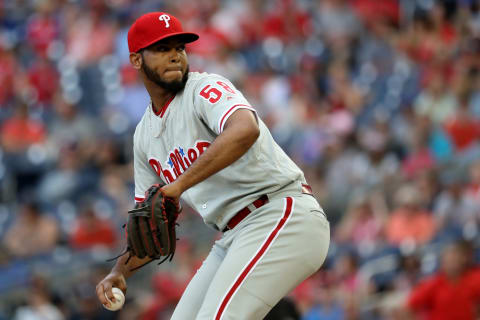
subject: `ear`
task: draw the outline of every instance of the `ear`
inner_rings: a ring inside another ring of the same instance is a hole
[[[135,69],[140,70],[141,68],[143,56],[139,53],[130,53],[129,58],[131,64]]]

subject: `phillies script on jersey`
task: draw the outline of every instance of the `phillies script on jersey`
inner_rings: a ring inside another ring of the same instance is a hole
[[[180,147],[176,148],[172,151],[170,151],[168,159],[164,162],[165,168],[161,166],[160,161],[154,158],[149,158],[149,163],[150,165],[159,177],[163,174],[166,181],[170,183],[176,180],[197,158],[209,147],[211,143],[207,141],[197,141],[194,146],[185,150],[184,148]]]

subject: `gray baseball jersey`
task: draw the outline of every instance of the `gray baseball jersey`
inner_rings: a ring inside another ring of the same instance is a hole
[[[189,167],[208,147],[223,130],[227,120],[237,109],[247,109],[255,111],[242,94],[224,77],[214,74],[191,72],[185,88],[164,106],[159,114],[154,113],[151,103],[147,108],[135,131],[134,142],[135,201],[142,201],[146,190],[161,179],[166,183],[171,183]],[[272,193],[295,181],[305,182],[303,173],[275,142],[265,124],[257,117],[260,129],[260,136],[251,148],[237,161],[183,193],[182,199],[199,213],[207,224],[221,231],[230,219],[240,210],[264,194]]]

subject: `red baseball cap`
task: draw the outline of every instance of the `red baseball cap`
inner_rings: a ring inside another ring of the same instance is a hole
[[[186,43],[196,41],[199,37],[197,34],[189,32],[184,32],[180,21],[172,15],[162,12],[154,12],[145,14],[140,17],[133,23],[128,32],[128,44],[130,52],[136,52],[153,44],[163,39],[174,36],[179,38]]]

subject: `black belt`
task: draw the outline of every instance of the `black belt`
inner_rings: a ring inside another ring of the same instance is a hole
[[[254,210],[259,208],[269,202],[268,195],[263,195],[249,205],[238,211],[229,221],[225,227],[221,232],[225,232],[232,229],[237,225]],[[302,184],[302,193],[312,195],[313,197],[312,188],[307,184]]]

